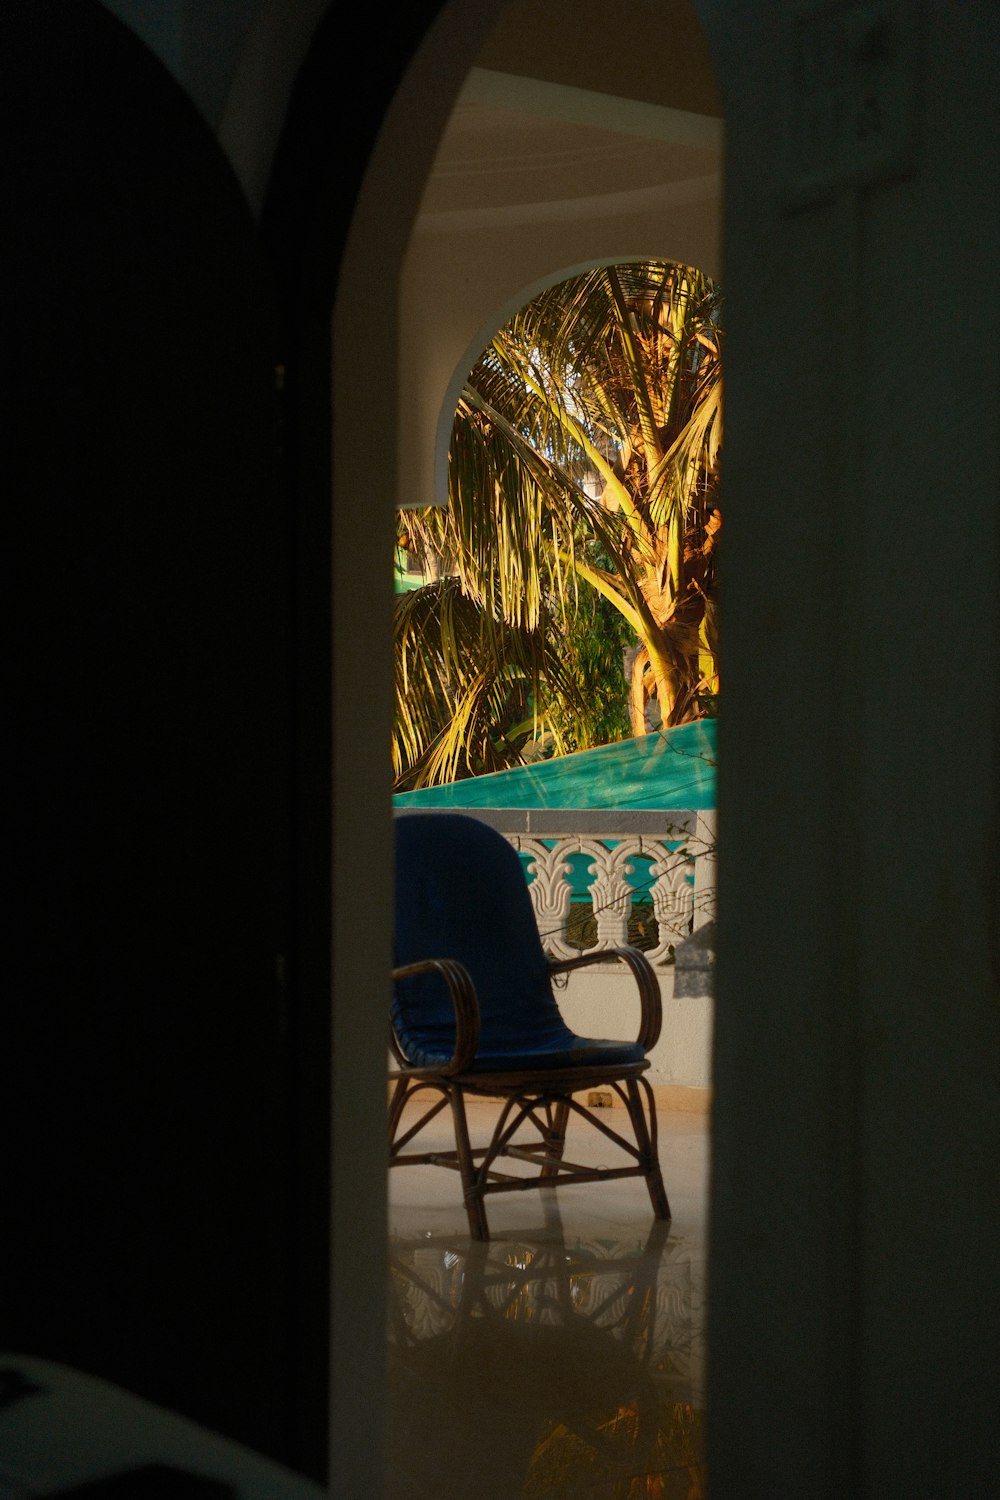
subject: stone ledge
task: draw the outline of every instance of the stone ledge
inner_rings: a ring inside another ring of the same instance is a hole
[[[707,1113],[711,1110],[712,1100],[712,1089],[708,1087],[668,1084],[658,1084],[650,1082],[656,1108],[663,1111],[694,1113]],[[606,1094],[606,1107],[624,1109],[623,1103],[611,1089],[600,1088],[588,1092]]]
[[[653,1083],[651,1086],[655,1102],[658,1109],[682,1112],[709,1113],[712,1106],[713,1092],[711,1087]]]
[[[657,1110],[702,1114],[711,1112],[713,1091],[710,1087],[650,1083]],[[625,1108],[620,1100],[610,1089],[588,1091],[594,1093],[606,1093],[608,1097],[607,1107],[619,1109]],[[469,1096],[467,1103],[471,1105],[478,1103],[500,1103],[498,1096]]]

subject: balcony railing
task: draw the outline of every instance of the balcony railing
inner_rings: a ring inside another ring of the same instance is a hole
[[[675,946],[716,914],[716,812],[703,810],[629,811],[489,809],[470,808],[465,811],[503,832],[522,859],[543,945],[552,958],[565,958],[584,950],[631,942],[644,949],[653,965],[662,970],[672,966]]]

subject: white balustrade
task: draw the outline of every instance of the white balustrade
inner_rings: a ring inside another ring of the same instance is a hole
[[[650,902],[657,929],[656,944],[646,951],[651,962],[660,969],[672,962],[672,949],[695,929],[715,915],[715,813],[684,811],[644,815],[657,832],[603,830],[597,835],[546,827],[543,833],[521,833],[502,826],[506,820],[499,810],[491,810],[489,819],[527,861],[530,894],[545,949],[554,958],[570,957],[581,948],[570,940],[570,923],[574,916],[579,923],[580,907],[573,911],[573,895],[580,882],[578,855],[586,858],[587,894],[596,925],[595,947],[613,947],[627,942],[630,918],[635,904],[646,911]],[[648,895],[648,902],[638,903],[639,894]]]

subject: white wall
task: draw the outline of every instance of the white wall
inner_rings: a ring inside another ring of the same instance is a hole
[[[710,996],[674,996],[673,969],[667,968],[658,973],[663,1011],[663,1028],[659,1042],[650,1055],[649,1083],[657,1089],[709,1091],[712,1080],[711,1058],[714,1003]],[[635,983],[630,976],[583,970],[571,975],[565,990],[556,990],[557,1001],[569,1025],[580,1034],[603,1038],[634,1039],[638,1033],[639,1007]],[[689,1100],[692,1106],[708,1107],[708,1097]],[[668,1102],[676,1108],[681,1096],[671,1095]]]
[[[1000,296],[1000,122],[996,86],[1000,8],[977,0],[843,9],[819,37],[820,72],[805,66],[801,8],[740,2],[704,6],[727,109],[727,428],[726,713],[720,727],[720,936],[715,1041],[712,1218],[712,1486],[715,1496],[957,1497],[989,1493],[998,1461],[996,1242],[1000,1227],[1000,989],[998,879],[1000,676]],[[846,129],[831,151],[811,125],[838,115]],[[866,46],[863,22],[882,9],[887,28]],[[883,112],[878,132],[865,126],[873,99]]]

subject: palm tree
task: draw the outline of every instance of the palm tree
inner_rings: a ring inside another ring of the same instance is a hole
[[[519,733],[555,727],[557,752],[569,747],[565,727],[575,713],[586,731],[587,676],[582,653],[571,646],[599,596],[622,618],[633,640],[628,687],[631,733],[643,734],[656,720],[670,726],[713,712],[719,688],[716,571],[721,516],[718,494],[722,423],[721,290],[701,272],[683,265],[648,262],[596,268],[542,292],[498,332],[468,377],[456,413],[449,459],[449,506],[399,512],[400,539],[411,552],[433,560],[439,577],[431,586],[396,601],[397,727],[392,751],[399,784],[426,784],[475,773],[474,764],[517,759]]]

